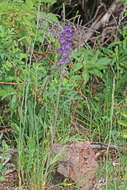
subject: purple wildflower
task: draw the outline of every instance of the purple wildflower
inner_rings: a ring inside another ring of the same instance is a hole
[[[69,55],[71,47],[71,42],[73,34],[73,31],[72,26],[68,25],[66,25],[62,30],[59,36],[61,37],[59,39],[60,47],[57,51],[57,52],[60,56],[62,58],[58,59],[59,64],[60,63],[57,67],[58,68],[60,68],[61,64],[68,63],[70,63]]]
[[[67,40],[63,37],[62,37],[59,39],[59,43],[63,43]]]

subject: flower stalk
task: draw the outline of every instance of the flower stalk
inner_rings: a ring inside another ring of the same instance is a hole
[[[58,90],[56,106],[55,111],[55,115],[54,124],[52,132],[51,143],[51,149],[53,152],[54,142],[55,134],[57,122],[58,117],[59,105],[60,100],[60,96],[62,81],[64,70],[64,64],[69,63],[70,63],[69,52],[70,54],[71,46],[71,42],[73,33],[72,28],[71,26],[67,25],[65,25],[60,34],[59,43],[60,43],[60,47],[57,51],[57,52],[60,56],[60,58],[58,60],[59,64],[57,65],[57,69],[60,69],[60,76]]]

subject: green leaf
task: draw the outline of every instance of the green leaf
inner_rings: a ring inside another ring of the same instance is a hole
[[[22,122],[23,125],[25,122],[24,117],[24,113],[21,107],[18,107],[18,112],[20,119]]]
[[[11,128],[14,130],[17,135],[20,133],[20,126],[19,126],[15,123],[12,122],[11,124]]]
[[[118,122],[119,124],[124,126],[127,127],[127,121],[122,120],[118,120]]]
[[[0,176],[0,181],[4,181],[6,178],[4,176]]]
[[[82,68],[82,64],[80,63],[76,63],[73,65],[74,71],[75,72],[76,72]]]
[[[111,59],[110,59],[106,57],[102,58],[98,58],[97,64],[96,62],[95,64],[95,68],[96,66],[100,69],[99,70],[106,68],[104,67],[111,63]]]
[[[122,135],[124,139],[125,137],[127,140],[127,133]]]
[[[25,5],[26,3],[27,7],[31,8],[29,9],[33,8],[33,4],[32,0],[26,0]]]
[[[127,130],[122,130],[121,132],[120,130],[120,134],[123,138],[127,138]]]
[[[15,94],[15,90],[9,86],[10,87],[7,86],[2,89],[0,89],[0,97],[2,97],[2,99],[6,98],[8,96]]]
[[[41,12],[40,14],[41,18],[45,18],[51,20],[49,21],[54,21],[58,23],[58,19],[55,14],[51,13]],[[44,22],[46,26],[49,24],[46,20],[45,22]]]
[[[91,69],[90,73],[97,76],[97,77],[102,78],[103,77],[102,72],[96,69],[92,70]]]
[[[10,103],[10,107],[12,114],[14,112],[18,105],[18,102],[17,95],[14,95],[11,100]]]
[[[58,19],[56,15],[52,13],[48,13],[47,16],[51,21],[54,21],[58,23]]]
[[[120,114],[124,117],[127,118],[127,112],[125,111],[124,111]]]
[[[84,84],[86,84],[88,82],[89,78],[89,74],[87,70],[85,69],[82,74],[84,80]]]
[[[57,1],[55,0],[45,0],[45,3],[55,3]]]
[[[79,75],[75,75],[71,77],[71,80],[81,80],[81,76]]]

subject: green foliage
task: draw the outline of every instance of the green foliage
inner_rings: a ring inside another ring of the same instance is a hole
[[[0,86],[0,94],[1,102],[5,104],[5,98],[8,104],[4,106],[9,109],[9,115],[5,120],[11,127],[15,132],[14,136],[16,140],[19,152],[18,159],[18,169],[20,177],[25,181],[26,175],[30,183],[37,183],[41,184],[46,175],[48,176],[45,171],[45,165],[49,152],[49,139],[51,135],[51,130],[48,130],[49,125],[50,126],[54,119],[53,111],[50,111],[51,106],[52,102],[54,105],[56,101],[56,91],[55,86],[53,89],[53,80],[56,87],[57,84],[52,77],[53,75],[47,77],[47,70],[51,67],[49,63],[44,60],[38,63],[32,60],[31,52],[33,51],[33,46],[39,48],[41,42],[43,45],[43,35],[49,24],[48,19],[52,22],[53,21],[57,21],[56,16],[50,13],[40,12],[37,13],[36,8],[40,11],[40,7],[39,3],[35,8],[35,1],[28,1],[25,3],[22,1],[1,1],[0,4],[1,9],[0,16],[0,63],[1,61],[0,70],[0,81],[3,83]],[[5,160],[5,156],[3,154],[1,158],[2,164]],[[3,165],[0,165],[1,170],[4,171]],[[27,153],[24,152],[24,148],[27,148]],[[52,96],[51,101],[49,98],[50,94]],[[41,19],[44,19],[43,23],[41,23]],[[47,184],[48,177],[46,177],[46,182]],[[48,85],[49,81],[52,84]],[[47,38],[50,39],[51,35]],[[28,84],[32,81],[31,85]],[[39,26],[42,29],[38,29]],[[40,176],[37,179],[38,174]],[[43,51],[44,46],[41,50]],[[50,116],[51,112],[53,114]],[[43,88],[45,89],[43,92]]]
[[[87,83],[90,77],[90,75],[94,75],[100,78],[104,77],[103,76],[102,70],[106,69],[108,65],[110,65],[112,61],[111,59],[106,56],[103,55],[99,50],[95,52],[90,48],[87,50],[83,48],[82,48],[72,55],[72,59],[75,59],[75,62],[73,66],[74,67],[72,79],[79,80],[81,81],[83,78],[85,84]]]
[[[35,17],[36,19],[35,9],[33,6],[32,1],[29,1],[29,6],[21,1],[17,2],[9,1],[5,1],[7,2],[1,3],[1,9],[0,18],[1,22],[0,23],[4,29],[5,29],[10,32],[10,31],[13,32],[12,39],[19,40],[24,40],[24,43],[30,43],[33,36],[34,36],[35,30]]]
[[[14,70],[12,68],[12,63],[11,65],[12,62],[18,71],[18,68],[21,73],[22,73],[22,67],[19,65],[23,65],[25,64],[23,60],[27,58],[26,49],[31,45],[34,35],[36,27],[35,21],[36,15],[35,16],[35,11],[33,8],[29,8],[21,2],[13,2],[7,1],[3,3],[1,1],[0,5],[1,9],[0,18],[0,42],[1,40],[0,49],[0,63],[1,61],[0,69],[1,73],[0,74],[0,80],[3,81],[10,81],[14,80],[18,82],[19,81],[19,77],[18,77],[14,74]]]
[[[117,78],[119,79],[123,73],[125,73],[127,70],[127,61],[126,63],[127,57],[127,28],[126,26],[121,30],[119,30],[119,32],[121,36],[122,39],[123,37],[123,40],[119,40],[117,36],[114,36],[116,40],[110,44],[107,48],[102,48],[102,49],[106,56],[107,55],[111,60],[111,65],[114,66],[115,70],[117,74]]]
[[[126,109],[122,111],[121,114],[121,115],[123,119],[122,120],[118,120],[118,124],[123,126],[124,128],[127,127],[127,113]],[[127,129],[124,129],[120,131],[120,135],[124,138],[127,138]]]
[[[14,80],[19,81],[19,77],[16,77],[14,73],[14,69],[12,69],[12,67],[11,63],[13,63],[16,69],[20,72],[23,77],[23,78],[28,75],[27,74],[29,71],[29,66],[26,71],[25,75],[24,75],[22,70],[24,69],[25,61],[27,58],[30,52],[30,47],[32,47],[32,43],[35,42],[35,45],[39,43],[42,43],[43,34],[44,32],[47,28],[49,23],[48,22],[48,18],[51,22],[54,21],[58,21],[55,15],[54,15],[50,13],[41,12],[38,17],[38,15],[36,12],[36,8],[34,5],[34,1],[29,0],[29,2],[25,3],[21,1],[17,2],[18,1],[12,1],[0,2],[1,11],[0,14],[0,42],[1,40],[0,49],[0,63],[1,61],[0,70],[0,80],[5,81],[10,81]],[[40,23],[41,19],[44,19],[43,23]],[[41,30],[38,30],[38,27],[41,27]],[[38,22],[37,24],[35,23]]]

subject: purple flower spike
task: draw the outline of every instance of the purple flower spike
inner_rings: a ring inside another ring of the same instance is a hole
[[[60,64],[58,64],[57,68],[59,67],[60,69],[61,64],[68,63],[70,63],[71,62],[69,58],[69,55],[71,47],[71,42],[73,34],[73,31],[72,26],[66,25],[62,30],[60,34],[59,43],[60,43],[60,47],[57,51],[57,53],[61,55],[61,58],[59,59],[58,60]]]

